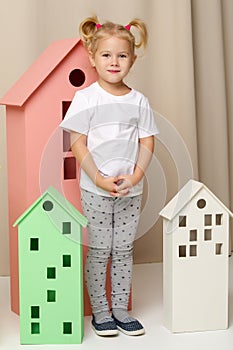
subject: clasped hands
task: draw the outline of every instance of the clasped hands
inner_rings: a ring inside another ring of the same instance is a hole
[[[103,177],[102,176],[101,183],[97,185],[106,191],[110,193],[111,196],[116,197],[121,197],[127,195],[130,191],[134,184],[133,177],[133,175],[122,175],[117,177],[111,176],[107,177]]]

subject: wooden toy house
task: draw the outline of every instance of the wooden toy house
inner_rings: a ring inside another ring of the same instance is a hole
[[[19,218],[14,225],[18,227],[19,284],[20,290],[20,344],[81,344],[84,331],[83,298],[82,245],[82,227],[86,227],[87,219],[82,215],[54,188],[50,187],[47,191],[36,200]]]
[[[203,184],[194,180],[190,180],[165,207],[160,213],[163,218],[163,289],[164,325],[173,332],[198,331],[226,329],[228,325],[228,287],[229,219],[233,215],[219,199]]]
[[[88,56],[79,38],[71,38],[53,42],[32,65],[15,84],[0,100],[0,104],[6,105],[7,148],[8,168],[8,196],[9,218],[10,262],[11,292],[11,307],[14,312],[19,313],[18,266],[18,241],[16,229],[12,227],[15,221],[28,207],[32,203],[51,185],[61,192],[77,209],[81,210],[78,180],[78,172],[75,159],[70,150],[69,135],[58,127],[66,112],[76,91],[89,85],[96,80],[96,71],[90,64]],[[85,314],[90,314],[91,311],[86,289],[85,290]],[[87,245],[84,245],[84,259],[86,254]]]

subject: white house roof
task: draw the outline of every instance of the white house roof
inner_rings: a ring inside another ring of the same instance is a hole
[[[228,213],[231,217],[233,217],[233,213],[211,192],[203,183],[190,179],[184,186],[168,203],[161,211],[159,214],[163,217],[170,221],[171,220],[178,215],[181,210],[185,207],[202,188],[206,188],[205,189]]]

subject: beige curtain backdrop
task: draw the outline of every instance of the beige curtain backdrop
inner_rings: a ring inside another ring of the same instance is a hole
[[[126,25],[133,17],[140,17],[147,23],[150,36],[149,45],[145,55],[140,54],[128,78],[128,84],[147,95],[156,114],[160,131],[156,145],[155,155],[145,183],[144,205],[138,238],[135,243],[135,263],[162,261],[162,222],[157,213],[190,177],[203,182],[233,211],[233,100],[233,0],[119,0],[113,3],[106,0],[0,0],[0,97],[4,94],[29,66],[45,49],[52,41],[76,36],[79,23],[87,16],[96,13],[102,22],[107,19]],[[6,276],[9,272],[7,201],[7,167],[5,125],[5,109],[2,105],[0,109],[0,274]]]

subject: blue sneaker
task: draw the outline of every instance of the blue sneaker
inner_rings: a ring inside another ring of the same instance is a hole
[[[97,335],[102,336],[113,336],[118,334],[118,331],[117,326],[114,320],[101,323],[97,323],[95,320],[94,314],[93,316],[92,323],[92,327]]]
[[[135,336],[144,334],[145,332],[145,330],[141,323],[137,320],[132,321],[128,322],[124,322],[120,321],[113,316],[115,315],[112,315],[113,318],[116,324],[118,329],[122,332],[127,335]]]

